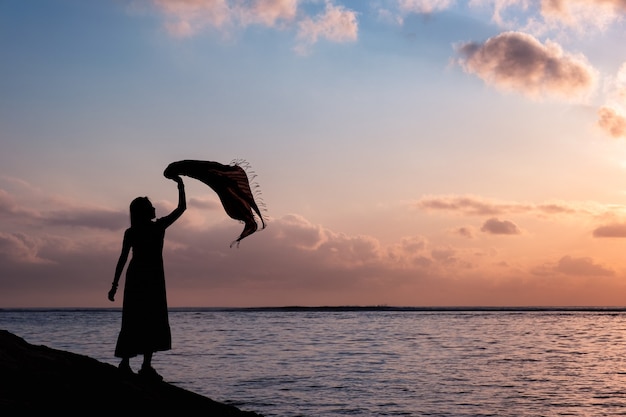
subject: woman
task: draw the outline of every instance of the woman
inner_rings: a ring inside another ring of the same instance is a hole
[[[162,252],[166,228],[176,221],[186,209],[186,201],[183,180],[178,176],[171,176],[178,185],[179,199],[177,208],[166,216],[155,220],[155,210],[148,197],[138,197],[130,203],[130,216],[131,226],[124,233],[122,249],[116,268],[112,287],[108,294],[109,301],[113,301],[124,266],[132,248],[132,257],[127,268],[123,300],[122,323],[115,350],[115,356],[122,359],[118,368],[126,374],[132,373],[130,358],[143,354],[143,364],[138,374],[149,379],[162,380],[161,376],[152,368],[151,361],[154,353],[171,349],[171,336],[168,318],[168,312]]]

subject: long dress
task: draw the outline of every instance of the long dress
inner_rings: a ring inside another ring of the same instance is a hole
[[[132,256],[126,272],[123,303],[122,323],[115,350],[115,357],[128,358],[142,354],[171,349],[171,334],[169,324],[162,251],[164,241],[165,229],[170,225],[172,220],[166,217],[127,229],[124,236],[132,246]]]

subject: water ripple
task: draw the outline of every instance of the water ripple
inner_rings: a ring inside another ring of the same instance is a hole
[[[626,313],[537,311],[519,312],[390,312],[238,311],[201,310],[197,311],[171,311],[170,316],[173,338],[173,350],[155,355],[154,364],[169,382],[212,398],[264,414],[268,417],[409,416],[611,416],[626,415]],[[27,341],[89,355],[109,363],[118,362],[112,356],[120,318],[120,311],[0,311],[0,327],[24,337]]]

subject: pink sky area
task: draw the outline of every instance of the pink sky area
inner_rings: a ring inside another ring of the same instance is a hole
[[[409,216],[425,216],[431,236],[416,233],[388,243],[370,235],[342,233],[311,222],[301,215],[289,214],[269,220],[268,227],[243,240],[239,248],[228,246],[243,228],[239,223],[226,217],[217,200],[207,188],[207,198],[189,198],[189,210],[166,234],[165,260],[170,306],[389,305],[412,306],[621,305],[625,282],[622,249],[626,226],[615,221],[615,208],[578,203],[553,202],[535,205],[510,201],[492,201],[470,196],[428,196],[380,212],[381,220],[393,226]],[[111,306],[105,298],[120,248],[123,228],[127,226],[127,210],[80,204],[13,179],[3,178],[4,185],[11,184],[15,194],[4,191],[0,195],[1,219],[15,228],[14,232],[1,234],[0,245],[2,256],[2,306],[7,307],[40,306]],[[173,201],[155,201],[158,216],[173,208]],[[163,178],[163,188],[175,193],[174,185]],[[217,219],[212,225],[205,224],[205,216]],[[46,209],[35,209],[36,204],[44,204]]]

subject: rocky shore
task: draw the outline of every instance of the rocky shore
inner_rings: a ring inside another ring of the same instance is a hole
[[[167,415],[194,415],[212,417],[263,417],[251,411],[243,411],[233,406],[221,403],[165,382],[146,381],[135,375],[125,376],[113,365],[100,362],[89,357],[40,345],[29,344],[24,339],[4,330],[0,330],[0,414],[4,416],[61,415],[129,415],[133,413]]]

